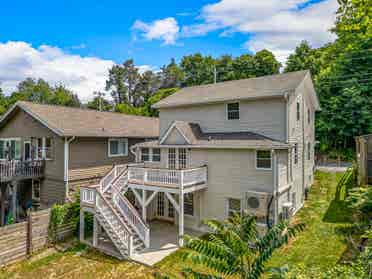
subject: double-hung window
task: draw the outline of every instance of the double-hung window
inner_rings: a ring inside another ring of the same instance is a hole
[[[271,169],[271,151],[269,150],[257,150],[256,153],[256,168],[259,169],[264,169],[268,170]]]
[[[40,160],[44,159],[49,160],[53,159],[53,139],[49,137],[45,137],[41,138],[36,138],[34,142],[35,150],[34,154],[34,158]]]
[[[237,102],[235,103],[228,103],[227,106],[227,119],[230,120],[239,120],[240,118],[240,110],[239,103]]]
[[[228,198],[227,201],[227,217],[231,217],[237,214],[241,214],[241,200],[239,199],[232,198]]]
[[[108,156],[110,157],[127,156],[128,154],[128,139],[126,138],[118,138],[116,139],[109,139],[108,150]]]
[[[142,148],[141,151],[141,161],[144,162],[160,162],[161,157],[161,153],[160,148]]]

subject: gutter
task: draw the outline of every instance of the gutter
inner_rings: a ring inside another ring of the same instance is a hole
[[[70,143],[77,137],[73,136],[71,138],[65,137],[64,146],[64,179],[66,194],[65,193],[66,199],[67,200],[69,200],[69,149]]]

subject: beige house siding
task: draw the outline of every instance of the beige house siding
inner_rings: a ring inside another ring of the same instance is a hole
[[[173,128],[169,133],[167,137],[163,143],[164,144],[174,145],[178,145],[187,144],[185,137],[180,133],[177,128]]]
[[[286,107],[284,99],[269,99],[262,101],[240,101],[240,120],[227,120],[226,109],[226,103],[187,107],[160,109],[160,137],[162,137],[170,125],[175,120],[193,122],[199,124],[203,132],[234,132],[249,131],[256,132],[275,139],[284,141],[286,137],[285,132]]]

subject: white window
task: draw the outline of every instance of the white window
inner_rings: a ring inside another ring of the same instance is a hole
[[[180,169],[186,169],[187,167],[187,150],[185,148],[181,148],[177,151],[179,152],[178,156],[179,166]]]
[[[231,217],[235,215],[236,214],[241,214],[241,200],[239,199],[232,198],[228,198],[227,201],[227,217]]]
[[[21,158],[21,143],[20,139],[4,139],[0,140],[0,160],[6,160],[4,159],[15,160],[20,160]]]
[[[161,153],[160,148],[153,148],[152,151],[152,161],[155,162],[160,162],[161,158]]]
[[[126,138],[119,138],[117,139],[109,139],[108,150],[108,156],[110,157],[127,156],[128,154],[128,139]]]
[[[239,103],[237,102],[235,103],[231,103],[227,104],[227,119],[230,120],[239,120],[240,118],[240,114]]]
[[[267,170],[271,169],[271,151],[269,150],[257,150],[256,153],[256,168],[259,169],[267,169]]]
[[[295,143],[294,148],[294,164],[297,164],[298,162],[298,145],[299,144]]]
[[[187,215],[194,216],[194,197],[193,193],[188,193],[184,195],[184,214]]]
[[[150,161],[150,149],[148,148],[142,148],[141,151],[141,160],[142,162],[146,162]]]
[[[161,153],[160,148],[141,148],[141,161],[144,162],[160,162],[161,158]]]

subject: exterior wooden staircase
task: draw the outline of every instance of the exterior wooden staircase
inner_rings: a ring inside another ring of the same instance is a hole
[[[128,177],[128,171],[126,166],[118,165],[113,168],[100,182],[99,186],[94,189],[94,210],[96,219],[119,252],[122,258],[129,258],[134,254],[150,246],[150,234],[148,225],[143,221],[138,212],[124,195],[127,189]],[[92,199],[92,194],[82,192],[82,203]],[[97,234],[92,237],[97,239]],[[82,191],[87,191],[87,189],[82,189]],[[98,234],[95,230],[93,233]],[[93,240],[93,247],[95,245]]]

